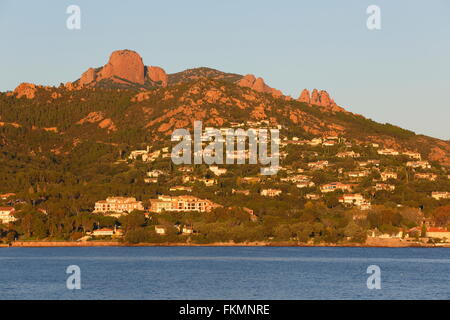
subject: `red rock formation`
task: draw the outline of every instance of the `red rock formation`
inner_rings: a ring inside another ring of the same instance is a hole
[[[89,68],[86,72],[83,73],[79,81],[79,85],[82,86],[84,86],[96,80],[96,74],[94,69],[93,68]]]
[[[20,85],[16,87],[13,93],[14,95],[15,93],[17,98],[22,98],[20,97],[24,96],[28,99],[33,99],[35,96],[37,90],[36,85],[29,83],[21,83]]]
[[[168,83],[168,77],[165,71],[165,70],[160,67],[154,66],[146,66],[146,74],[147,78],[154,82],[161,82],[162,87],[166,87]]]
[[[253,84],[255,83],[256,79],[254,75],[249,74],[240,79],[238,82],[238,84],[239,86],[252,88]]]
[[[309,90],[305,89],[301,92],[301,93],[298,99],[299,102],[310,103],[310,94]]]
[[[164,87],[168,85],[168,77],[163,68],[151,66],[144,66],[141,56],[133,50],[119,50],[113,52],[110,57],[108,63],[97,71],[91,67],[83,73],[78,82],[78,88],[89,86],[93,86],[102,80],[107,79],[117,83],[127,83],[129,82],[142,85],[148,80],[155,84],[159,84]],[[67,89],[71,85],[66,85]]]
[[[320,100],[319,93],[317,89],[313,89],[311,96],[310,103],[314,105],[318,105],[320,104]]]
[[[118,77],[131,82],[140,84],[144,84],[144,65],[142,59],[140,55],[134,51],[128,50],[119,50],[113,52],[110,57],[109,62],[98,72],[98,76],[99,80],[106,79],[114,77]]]
[[[248,74],[242,78],[237,82],[238,85],[244,87],[248,87],[256,91],[260,92],[269,93],[276,97],[279,97],[283,95],[281,91],[276,89],[272,88],[265,84],[264,80],[261,77],[257,78],[253,75],[252,74]]]
[[[310,97],[309,90],[305,89],[304,89],[301,94],[297,101],[304,102],[313,105],[317,105],[323,107],[337,107],[337,106],[333,99],[330,98],[329,94],[325,91],[324,90],[318,91],[317,89],[313,89],[313,90]]]
[[[323,106],[329,106],[333,103],[330,102],[332,101],[329,96],[329,95],[325,90],[324,92],[323,90],[319,92],[320,98],[320,105]]]

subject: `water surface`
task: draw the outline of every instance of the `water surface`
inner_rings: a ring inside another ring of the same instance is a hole
[[[450,299],[450,248],[353,248],[227,247],[91,247],[75,248],[0,248],[0,299]],[[81,290],[68,290],[66,286],[66,268],[70,265],[78,265],[81,270]],[[381,290],[368,290],[366,283],[369,275],[365,272],[370,264],[381,267]]]

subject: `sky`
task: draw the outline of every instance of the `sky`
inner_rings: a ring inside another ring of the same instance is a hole
[[[267,84],[297,99],[303,88],[327,90],[338,104],[353,112],[383,123],[388,122],[419,133],[450,140],[450,0],[369,0],[312,0],[308,1],[294,0],[267,1],[263,0],[204,0],[180,1],[58,0],[0,0],[0,91],[12,90],[22,82],[50,85],[76,80],[87,68],[105,65],[112,51],[122,49],[136,50],[147,65],[161,66],[169,73],[202,66],[242,74],[252,74],[264,78]],[[71,30],[66,27],[67,14],[66,10],[69,5],[78,5],[81,10],[81,30]],[[381,13],[381,30],[369,30],[365,24],[370,15],[365,12],[369,5],[378,5]]]

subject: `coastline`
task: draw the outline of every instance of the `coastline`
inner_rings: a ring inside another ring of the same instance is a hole
[[[203,244],[183,243],[139,243],[135,244],[115,241],[35,241],[16,241],[9,244],[0,244],[0,248],[17,247],[39,248],[40,247],[363,247],[398,248],[414,247],[433,248],[450,248],[450,243],[440,244],[433,244],[414,242],[410,242],[388,239],[371,239],[362,244],[356,243],[324,244],[313,244],[289,242],[247,242],[243,243],[225,242],[220,242]]]

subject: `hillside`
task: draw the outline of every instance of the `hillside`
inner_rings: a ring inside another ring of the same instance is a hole
[[[276,97],[270,94],[256,91],[229,81],[201,78],[189,82],[141,91],[133,87],[125,89],[117,89],[105,88],[102,83],[98,87],[69,90],[65,87],[54,88],[35,87],[32,100],[25,97],[17,98],[18,94],[4,93],[0,94],[0,111],[3,148],[18,148],[36,153],[40,150],[53,150],[57,152],[71,152],[76,141],[88,140],[119,145],[123,148],[133,148],[155,141],[167,144],[170,139],[169,134],[176,128],[191,128],[193,120],[203,120],[205,125],[219,127],[227,126],[231,122],[267,120],[271,123],[284,125],[281,134],[289,138],[296,136],[306,139],[317,136],[338,135],[363,143],[375,142],[385,147],[417,151],[423,154],[426,158],[446,164],[450,163],[450,142],[419,135],[393,125],[377,123],[362,116],[350,113],[340,108],[324,107],[303,103],[286,96]],[[49,139],[36,141],[36,134],[49,135]],[[32,144],[20,145],[30,140],[36,142]],[[16,140],[17,135],[22,137]]]
[[[396,235],[421,225],[425,219],[430,225],[442,227],[450,226],[450,142],[416,134],[391,124],[381,124],[345,110],[323,90],[303,90],[298,98],[287,97],[255,76],[231,74],[208,68],[198,68],[167,75],[161,67],[146,66],[138,54],[129,50],[113,52],[106,66],[89,69],[77,80],[53,88],[23,82],[12,92],[0,93],[0,194],[0,204],[12,212],[12,224],[0,224],[0,239],[78,239],[99,228],[121,226],[126,242],[163,241],[155,232],[156,225],[164,225],[170,235],[166,240],[173,242],[193,241],[174,226],[186,225],[193,228],[197,235],[194,241],[205,243],[221,241],[290,241],[338,243],[347,241],[364,242],[369,231]],[[193,129],[194,120],[203,120],[203,127],[280,128],[280,171],[274,176],[259,176],[259,165],[227,165],[216,168],[203,164],[184,167],[174,165],[170,159],[171,133],[178,128]],[[155,209],[161,195],[208,203],[208,215],[180,211],[168,212]],[[130,212],[95,212],[95,203],[112,196],[132,196],[141,209]]]

